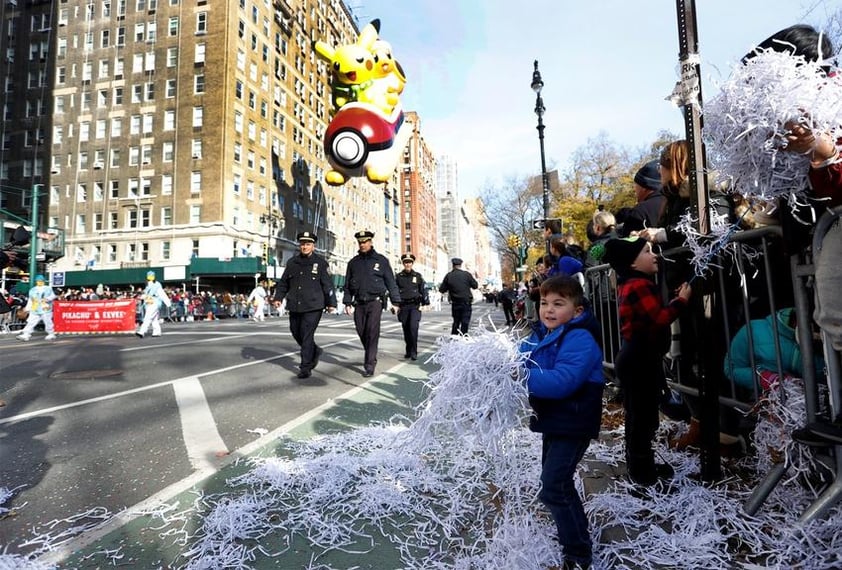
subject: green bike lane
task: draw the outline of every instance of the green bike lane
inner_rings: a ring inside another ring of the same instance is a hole
[[[182,555],[191,546],[186,537],[194,535],[204,520],[194,505],[201,496],[213,496],[216,503],[222,495],[238,497],[243,489],[230,486],[228,481],[253,469],[248,457],[290,457],[290,451],[280,438],[300,441],[389,421],[396,416],[412,419],[425,396],[424,381],[437,366],[423,361],[432,353],[424,353],[416,362],[404,362],[382,373],[365,384],[355,388],[265,435],[234,453],[214,472],[201,471],[114,516],[108,522],[41,557],[39,561],[64,569],[88,569],[122,566],[134,568],[176,568],[186,566],[190,561]],[[260,539],[260,546],[266,556],[257,551],[257,558],[248,564],[253,568],[365,568],[376,569],[397,568],[401,566],[399,553],[372,529],[373,542],[342,547],[353,554],[337,550],[316,552],[305,537],[273,535]],[[268,555],[282,551],[282,555]]]

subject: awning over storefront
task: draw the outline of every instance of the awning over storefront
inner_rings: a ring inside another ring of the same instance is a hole
[[[176,283],[199,277],[235,277],[252,276],[263,271],[261,259],[254,257],[246,257],[227,260],[214,258],[192,258],[189,266],[146,267],[60,272],[54,273],[51,281],[53,286],[74,288],[83,287],[95,287],[100,284],[110,286],[118,286],[141,285],[146,283],[146,275],[148,271],[154,271],[159,282],[166,283]]]

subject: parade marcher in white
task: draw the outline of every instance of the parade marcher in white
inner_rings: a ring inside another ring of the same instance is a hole
[[[250,294],[247,300],[249,304],[253,305],[254,308],[253,321],[265,322],[265,305],[267,294],[265,287],[264,288],[265,281],[261,280]]]
[[[142,294],[143,307],[143,320],[140,328],[135,334],[142,339],[151,326],[153,337],[161,336],[162,332],[159,318],[161,305],[170,308],[171,302],[160,283],[156,281],[156,274],[152,271],[148,271],[146,277],[147,281],[147,285]]]
[[[55,300],[56,296],[51,287],[45,284],[45,280],[44,276],[40,274],[35,276],[35,286],[29,289],[28,300],[25,310],[29,313],[25,327],[21,333],[16,338],[23,341],[29,341],[32,333],[39,322],[43,321],[47,335],[44,340],[53,340],[57,337],[54,333],[52,313],[52,302]]]

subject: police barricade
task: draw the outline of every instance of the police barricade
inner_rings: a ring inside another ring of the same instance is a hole
[[[53,306],[53,321],[56,334],[88,334],[121,333],[133,334],[135,330],[136,307],[137,303],[135,299],[122,299],[120,300],[73,301],[54,301]]]
[[[810,295],[804,288],[812,279],[812,264],[799,262],[798,255],[787,257],[779,225],[735,232],[730,239],[731,246],[714,257],[709,263],[710,275],[693,282],[694,301],[701,302],[701,316],[687,310],[672,328],[672,342],[664,360],[669,386],[684,397],[692,412],[700,403],[700,372],[717,388],[721,416],[734,422],[720,427],[729,433],[749,431],[752,425],[736,425],[759,399],[762,380],[758,371],[755,346],[759,339],[773,352],[773,370],[767,370],[769,377],[783,378],[787,375],[782,356],[781,327],[788,325],[776,316],[793,315],[796,323],[812,323]],[[607,264],[587,269],[585,273],[587,292],[597,319],[602,325],[603,365],[608,375],[613,374],[615,360],[620,344],[615,275]],[[812,337],[809,326],[796,327],[801,356],[808,415],[805,422],[814,420],[818,403],[818,386],[823,379],[823,371],[815,369]],[[689,249],[677,248],[664,251],[658,279],[666,300],[674,295],[673,289],[691,273]],[[777,466],[759,487],[755,497],[745,505],[748,512],[756,511],[786,471],[786,465]],[[748,360],[742,365],[749,371],[749,381],[735,381],[734,360],[728,356],[732,341],[742,328],[740,356]],[[829,370],[831,391],[838,402],[842,402],[842,387],[838,370]],[[771,335],[762,339],[756,338],[756,329],[746,323],[767,319]],[[810,518],[822,506],[804,514]],[[840,420],[841,408],[831,420]],[[719,460],[717,448],[714,452],[717,466]],[[838,365],[838,355],[832,361]]]
[[[11,306],[9,311],[4,313],[0,314],[0,334],[8,334],[20,332],[25,326],[28,315],[22,307],[18,306]]]

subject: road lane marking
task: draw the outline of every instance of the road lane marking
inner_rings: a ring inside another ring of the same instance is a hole
[[[0,418],[0,425],[13,423],[55,412],[74,408],[94,403],[118,398],[168,386],[184,378],[201,377],[208,377],[248,367],[298,355],[301,351],[295,350],[263,359],[251,360],[242,363],[207,371],[198,374],[160,382],[136,388],[78,401],[24,413],[6,418]],[[333,346],[358,341],[356,337],[328,344],[324,347]]]
[[[213,466],[221,453],[227,454],[228,448],[218,432],[217,425],[209,406],[198,375],[180,379],[172,383],[181,423],[184,442],[187,449],[188,457],[193,468],[197,470]]]
[[[51,564],[58,564],[74,553],[139,518],[150,514],[157,508],[171,502],[176,496],[193,488],[223,468],[244,458],[289,433],[299,426],[341,402],[352,399],[358,393],[372,389],[371,385],[384,375],[392,374],[409,363],[400,362],[382,374],[378,375],[359,385],[354,387],[293,419],[265,435],[236,450],[217,464],[208,466],[194,472],[185,478],[170,485],[140,502],[121,511],[99,526],[63,544],[59,545],[52,551],[39,556],[36,561]]]

